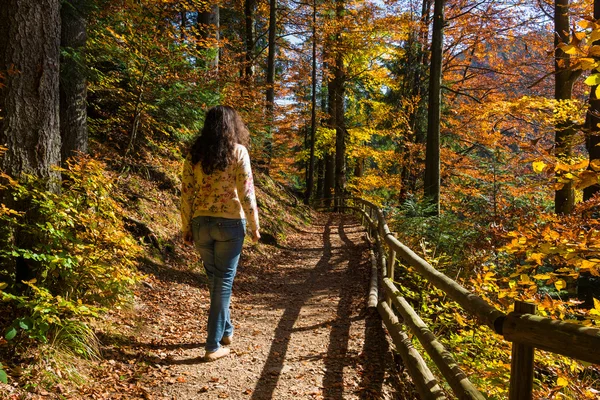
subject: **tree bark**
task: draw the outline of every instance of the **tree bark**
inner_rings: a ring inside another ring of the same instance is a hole
[[[432,214],[439,215],[440,207],[440,141],[441,91],[443,44],[444,10],[444,0],[435,0],[434,7],[431,61],[429,89],[428,108],[428,124],[426,148],[426,159],[424,185],[424,196],[434,204],[435,208]]]
[[[596,95],[596,86],[593,86],[590,91],[589,106],[586,120],[586,124],[588,129],[586,142],[586,146],[589,154],[590,165],[588,169],[592,169],[591,165],[594,160],[600,160],[600,129],[598,125],[600,122],[600,100]],[[583,198],[584,200],[588,200],[598,192],[600,192],[600,185],[596,184],[584,189]],[[594,0],[594,19],[600,19],[600,0]],[[593,45],[599,45],[598,40]]]
[[[316,30],[316,26],[317,4],[316,0],[313,0],[312,31],[312,76],[311,111],[310,151],[308,167],[308,174],[306,186],[305,200],[305,204],[308,204],[312,196],[314,183],[315,151],[316,123],[317,91],[317,72],[316,49],[317,45]]]
[[[0,71],[10,71],[6,76],[0,95],[0,107],[2,112],[0,124],[0,143],[8,148],[1,160],[1,168],[12,176],[19,177],[23,171],[43,178],[60,179],[59,173],[53,168],[60,163],[59,92],[60,6],[59,0],[4,0],[0,5],[0,15],[3,34],[0,38],[0,50]],[[57,184],[50,188],[58,189]]]
[[[68,158],[79,153],[88,153],[87,109],[86,106],[87,90],[86,70],[84,62],[84,54],[87,37],[86,27],[87,21],[87,0],[71,0],[62,4],[61,9],[61,45],[63,54],[60,60],[60,130],[62,142],[61,154],[63,166]]]
[[[570,100],[572,97],[572,89],[575,79],[580,75],[570,70],[570,56],[557,47],[562,43],[569,43],[570,18],[569,15],[569,0],[555,0],[554,20],[555,28],[555,36],[554,40],[555,52],[555,99],[559,101],[562,100]],[[558,162],[568,163],[572,153],[572,140],[576,130],[570,122],[561,122],[556,125],[555,130],[555,154]],[[569,214],[573,210],[575,199],[573,187],[573,183],[569,181],[565,183],[561,189],[555,191],[555,212],[558,214]]]

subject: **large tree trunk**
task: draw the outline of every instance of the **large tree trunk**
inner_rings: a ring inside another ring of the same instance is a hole
[[[61,9],[61,43],[62,51],[60,73],[60,130],[62,141],[61,153],[63,165],[68,158],[79,153],[87,153],[88,147],[87,115],[86,104],[87,91],[86,86],[86,72],[84,62],[84,53],[87,37],[86,29],[87,9],[87,0],[71,0],[62,4]]]
[[[55,168],[60,162],[61,143],[59,123],[59,60],[60,38],[60,0],[3,0],[0,4],[0,72],[6,75],[0,87],[0,144],[7,147],[6,153],[0,159],[1,167],[3,171],[16,178],[26,173],[48,180],[48,189],[58,191],[60,175]],[[2,259],[4,269],[14,271],[16,283],[35,278],[36,262],[20,257]],[[36,210],[28,200],[15,203],[10,193],[3,193],[2,202],[10,207],[27,213],[28,220],[35,221],[38,217]],[[12,234],[15,246],[26,249],[31,247],[36,239],[17,229]]]
[[[596,160],[600,160],[600,130],[599,126],[600,122],[600,100],[596,95],[596,87],[592,87],[590,93],[589,106],[586,124],[588,128],[588,136],[586,141],[586,145],[589,155],[590,166],[587,168],[591,169],[592,162]],[[600,192],[600,185],[596,184],[584,189],[583,198],[584,200],[588,200],[598,192]],[[600,0],[594,0],[594,19],[600,19]],[[598,45],[598,41],[593,44]]]
[[[308,204],[313,193],[314,179],[315,155],[316,120],[317,95],[316,91],[317,87],[317,76],[316,69],[317,71],[316,50],[317,45],[316,30],[316,25],[317,5],[316,0],[313,0],[312,31],[312,77],[311,109],[311,120],[310,143],[310,153],[308,167],[308,174],[306,186],[305,200],[305,204]]]
[[[197,21],[197,27],[199,35],[199,44],[198,48],[204,50],[209,50],[206,56],[207,58],[204,65],[209,69],[218,74],[219,60],[219,48],[218,43],[220,39],[220,35],[219,31],[220,27],[219,4],[207,5],[207,9],[198,10]],[[210,45],[210,41],[215,44]]]
[[[443,47],[444,5],[444,0],[435,0],[434,5],[433,28],[431,52],[431,61],[428,106],[428,124],[426,148],[426,157],[424,187],[424,196],[435,205],[434,215],[439,215],[440,205],[440,136],[441,96],[442,65]]]
[[[3,0],[0,4],[0,18],[3,32],[0,38],[0,71],[12,71],[6,75],[0,94],[0,107],[2,112],[0,124],[0,143],[8,148],[1,160],[2,170],[13,176],[19,176],[23,171],[44,178],[59,179],[59,173],[54,169],[60,162],[59,95],[60,1],[56,0]]]

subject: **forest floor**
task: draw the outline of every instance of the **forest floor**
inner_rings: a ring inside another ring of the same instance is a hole
[[[95,369],[95,384],[81,387],[75,397],[106,399],[128,398],[173,399],[417,399],[411,381],[396,365],[386,334],[376,310],[367,308],[366,302],[371,265],[364,228],[351,216],[336,214],[318,214],[316,223],[295,229],[281,244],[251,246],[244,251],[235,280],[231,314],[236,329],[229,357],[208,363],[203,361],[206,320],[209,302],[205,276],[197,269],[186,269],[148,262],[146,269],[147,278],[137,294],[137,303],[128,316],[116,311],[113,317],[121,319],[119,332],[102,332],[103,360]]]

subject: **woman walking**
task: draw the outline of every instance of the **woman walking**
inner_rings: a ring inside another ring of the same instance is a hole
[[[208,322],[205,361],[214,361],[229,354],[229,349],[220,345],[231,345],[234,332],[229,309],[233,283],[247,227],[253,241],[257,242],[260,237],[259,230],[258,213],[249,156],[246,146],[249,140],[249,133],[238,113],[233,108],[226,106],[216,106],[208,111],[203,128],[200,135],[193,144],[184,163],[182,178],[182,188],[181,211],[183,236],[186,243],[194,243],[201,256],[208,279],[210,296],[210,308]]]

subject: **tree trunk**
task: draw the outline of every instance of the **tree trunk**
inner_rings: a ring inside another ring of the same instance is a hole
[[[310,143],[310,153],[308,167],[308,173],[305,197],[305,204],[309,204],[310,199],[312,195],[314,183],[315,151],[316,123],[317,91],[317,72],[316,49],[317,45],[316,30],[316,25],[317,5],[316,0],[313,0],[312,31],[312,82],[311,105],[311,120]]]
[[[587,168],[591,169],[592,162],[596,160],[600,160],[600,130],[599,126],[600,122],[600,100],[596,95],[596,86],[593,86],[590,91],[589,107],[586,121],[588,129],[588,136],[586,140],[586,145],[589,155],[590,166]],[[600,192],[600,185],[596,184],[584,189],[583,198],[584,200],[588,200],[598,192]],[[600,0],[594,0],[594,19],[600,19]],[[599,45],[598,40],[593,45]]]
[[[248,80],[253,74],[254,46],[254,34],[253,30],[254,16],[254,12],[255,0],[245,0],[244,4],[245,8],[244,17],[245,15],[245,42],[246,46],[245,59],[245,76]]]
[[[270,0],[269,28],[268,35],[268,49],[267,70],[266,85],[267,83],[266,100],[266,109],[269,134],[265,146],[267,154],[267,165],[270,167],[271,160],[273,152],[273,135],[274,125],[274,84],[275,68],[276,38],[277,21],[276,20],[277,0]]]
[[[0,160],[2,171],[16,178],[26,173],[48,180],[47,189],[55,191],[59,190],[60,175],[54,167],[59,166],[61,153],[61,142],[59,122],[59,108],[60,0],[3,0],[0,5],[0,72],[7,72],[0,88],[0,144],[8,148]],[[20,257],[2,259],[4,269],[15,271],[15,281],[22,290],[21,281],[34,279],[37,262]],[[15,203],[10,193],[3,193],[1,201],[9,207],[27,213],[27,221],[36,221],[39,217],[35,208],[28,200]],[[14,245],[18,248],[29,249],[37,239],[17,228],[12,234]]]
[[[570,56],[557,47],[561,43],[569,43],[570,18],[569,15],[569,0],[555,0],[554,22],[555,26],[555,36],[554,40],[555,50],[555,100],[570,100],[572,97],[572,89],[575,78],[579,75],[570,70]],[[572,140],[575,133],[573,125],[568,122],[561,122],[556,125],[555,130],[555,154],[558,162],[568,163],[572,153]],[[573,210],[574,204],[574,195],[573,184],[569,181],[560,189],[555,191],[555,212],[558,214],[569,214]]]
[[[325,162],[323,158],[320,158],[317,163],[317,167],[316,169],[317,173],[317,177],[316,190],[315,196],[318,200],[323,198],[324,186],[324,176]]]
[[[325,172],[323,190],[323,196],[325,200],[325,206],[330,208],[332,198],[334,185],[335,175],[335,158],[333,154],[327,153],[325,156]]]
[[[335,112],[336,145],[335,168],[335,196],[339,198],[343,197],[345,188],[346,172],[346,164],[345,160],[346,152],[346,132],[344,118],[344,107],[345,75],[342,49],[336,49],[333,87],[333,92]],[[345,11],[345,7],[344,0],[336,0],[336,17],[341,19]],[[339,48],[342,40],[341,32],[336,35],[336,43]]]
[[[44,178],[59,179],[59,174],[54,169],[60,162],[59,95],[60,4],[60,0],[5,0],[0,3],[0,17],[3,33],[0,37],[0,65],[0,71],[12,70],[16,72],[7,74],[0,91],[0,107],[2,113],[0,123],[0,143],[8,148],[1,160],[2,169],[9,174],[16,177],[25,172]],[[54,184],[53,189],[59,188]]]
[[[61,4],[61,41],[62,53],[60,61],[60,130],[62,141],[61,153],[63,166],[68,158],[79,153],[88,153],[87,109],[86,106],[87,90],[86,71],[84,63],[84,54],[87,37],[86,29],[87,17],[87,0],[71,0]]]
[[[219,48],[218,43],[220,39],[220,35],[219,31],[220,27],[219,4],[214,4],[212,5],[207,5],[208,8],[203,10],[198,10],[197,21],[197,27],[199,35],[199,43],[198,48],[204,50],[209,50],[207,53],[204,65],[215,73],[218,73],[219,61]],[[212,40],[215,40],[216,45],[209,45]]]
[[[442,69],[443,45],[444,7],[444,0],[435,0],[434,5],[434,13],[431,58],[428,106],[428,124],[426,148],[426,157],[424,187],[424,196],[434,204],[435,208],[433,214],[439,216],[440,206],[440,135],[441,91]]]

